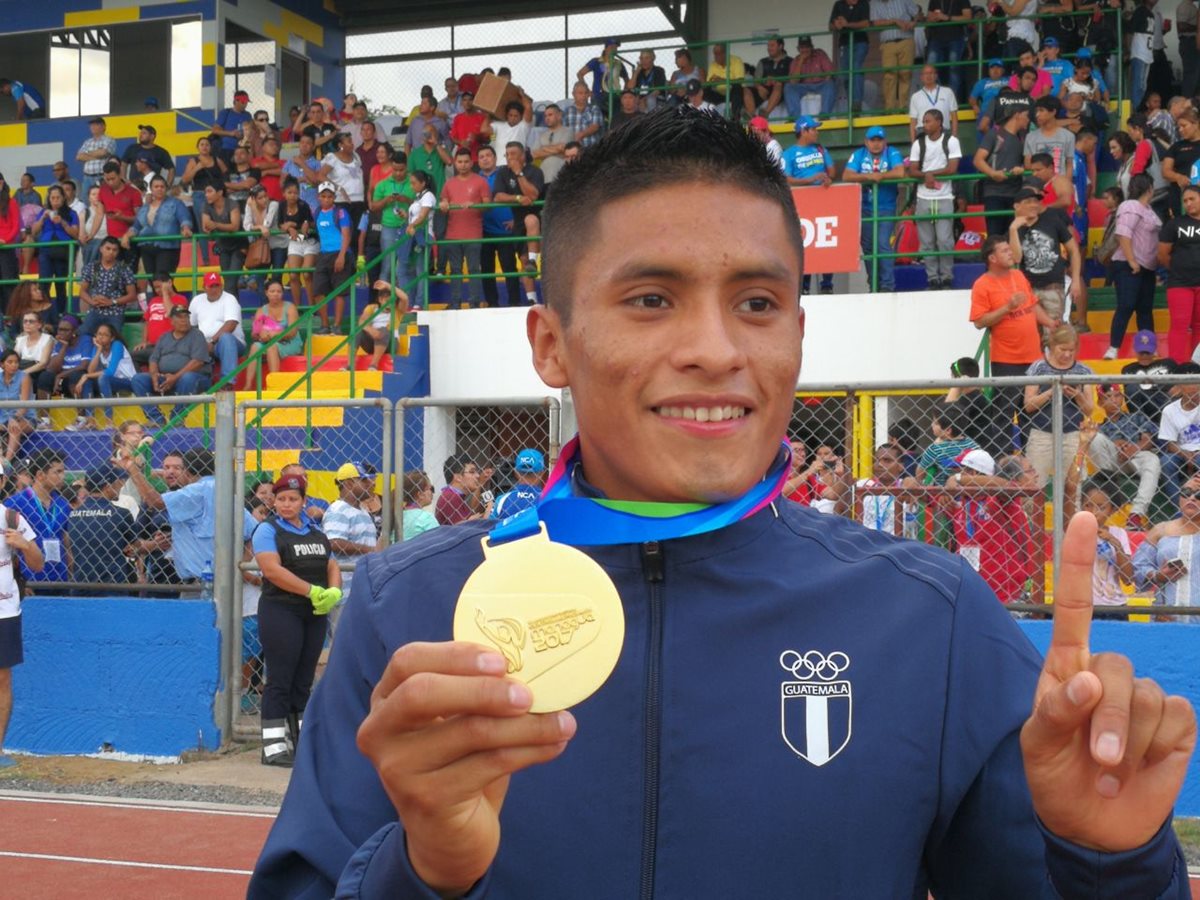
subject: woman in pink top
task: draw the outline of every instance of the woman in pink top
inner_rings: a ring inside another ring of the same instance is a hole
[[[1158,239],[1162,221],[1150,207],[1154,191],[1154,183],[1150,175],[1143,173],[1131,177],[1128,198],[1117,208],[1115,230],[1119,246],[1113,256],[1112,268],[1116,289],[1117,307],[1111,324],[1110,346],[1104,355],[1105,359],[1117,359],[1130,317],[1135,314],[1138,330],[1154,331],[1153,312],[1156,277]]]

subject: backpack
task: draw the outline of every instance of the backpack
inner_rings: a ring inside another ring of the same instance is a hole
[[[17,588],[19,600],[26,596],[26,589],[27,581],[23,573],[19,552],[13,551],[11,557],[11,566],[13,578]],[[15,510],[5,507],[5,518],[6,528],[10,530],[17,530],[19,526],[19,515]]]

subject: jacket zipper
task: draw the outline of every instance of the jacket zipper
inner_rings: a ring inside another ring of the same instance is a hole
[[[659,798],[659,785],[661,706],[662,602],[662,583],[664,579],[664,562],[662,546],[656,540],[642,544],[641,554],[643,572],[649,590],[645,692],[645,707],[644,784],[640,900],[652,900],[654,889]]]

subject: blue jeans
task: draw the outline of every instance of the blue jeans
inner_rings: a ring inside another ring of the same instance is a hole
[[[38,253],[39,279],[64,279],[69,275],[68,260],[69,253],[67,247],[55,247],[51,248],[41,248]],[[51,281],[46,284],[46,296],[53,300],[53,311],[56,318],[66,311],[68,299],[68,286],[66,281]]]
[[[174,389],[167,395],[194,395],[206,392],[211,386],[212,382],[210,376],[195,372],[187,372],[179,377]],[[131,382],[131,389],[136,397],[147,397],[152,395],[153,387],[151,375],[147,373],[140,373],[135,375]],[[158,406],[144,407],[146,415],[151,421],[163,423],[163,416]]]
[[[863,36],[854,41],[852,54],[853,58],[850,67],[853,71],[852,82],[847,91],[848,103],[852,103],[854,109],[862,109],[864,102],[864,81],[865,77],[862,71],[869,51],[869,41]],[[847,84],[847,80],[843,79],[843,85]]]
[[[963,89],[963,75],[960,63],[964,56],[965,50],[965,37],[957,39],[930,41],[927,46],[925,60],[927,64],[939,64],[949,63],[954,64],[949,66],[939,66],[939,80],[945,84],[947,72],[949,84],[956,98],[961,98]]]
[[[1145,95],[1150,64],[1135,58],[1131,60],[1130,84],[1129,89],[1132,109],[1137,111]],[[1110,86],[1110,90],[1115,94],[1115,86]]]
[[[1135,313],[1138,330],[1154,331],[1153,315],[1156,281],[1156,271],[1144,268],[1135,274],[1127,261],[1114,261],[1111,269],[1114,279],[1117,306],[1110,327],[1110,346],[1119,348],[1124,339],[1129,320]]]
[[[133,392],[133,380],[112,376],[102,373],[98,379],[90,379],[85,383],[82,393],[83,399],[95,397],[98,392],[101,397],[109,399],[114,397],[116,391]],[[104,410],[111,426],[113,422],[114,414],[112,406],[105,406]]]
[[[243,348],[236,338],[232,333],[225,333],[218,336],[213,352],[214,360],[219,363],[222,377],[228,376],[236,369],[239,355]]]
[[[382,278],[395,287],[399,287],[408,292],[409,286],[397,282],[397,274],[402,274],[407,271],[408,263],[408,254],[410,243],[405,234],[403,227],[393,227],[383,226],[381,232],[381,245],[384,251],[388,251],[395,245],[399,245],[384,259]]]
[[[892,221],[882,221],[875,223],[864,219],[862,224],[861,243],[863,252],[868,254],[874,252],[874,241],[873,228],[878,227],[879,253],[892,252],[891,237],[896,223]],[[895,257],[880,257],[877,263],[878,269],[878,279],[872,279],[873,261],[864,260],[869,282],[873,291],[891,292],[895,290],[894,270],[895,264]],[[896,215],[895,210],[880,208],[878,214],[882,216]],[[864,209],[863,213],[864,217],[871,215],[869,209]]]
[[[811,84],[789,83],[784,86],[784,99],[790,118],[795,119],[803,115],[801,103],[802,98],[810,94],[818,94],[821,99],[821,112],[827,114],[833,111],[836,98],[836,83],[830,78],[818,84]]]
[[[1185,458],[1176,454],[1168,453],[1164,451],[1161,455],[1161,469],[1160,488],[1169,501],[1169,508],[1173,511],[1178,508],[1179,496],[1181,485],[1184,480]]]

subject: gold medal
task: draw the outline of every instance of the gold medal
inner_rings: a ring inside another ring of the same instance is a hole
[[[485,560],[469,577],[458,598],[453,625],[453,638],[495,648],[506,658],[508,675],[525,683],[533,694],[532,712],[541,713],[565,709],[581,702],[601,687],[616,665],[624,640],[624,617],[619,595],[610,577],[595,561],[574,547],[550,541],[542,523],[539,534],[491,547],[485,537],[482,542]]]

